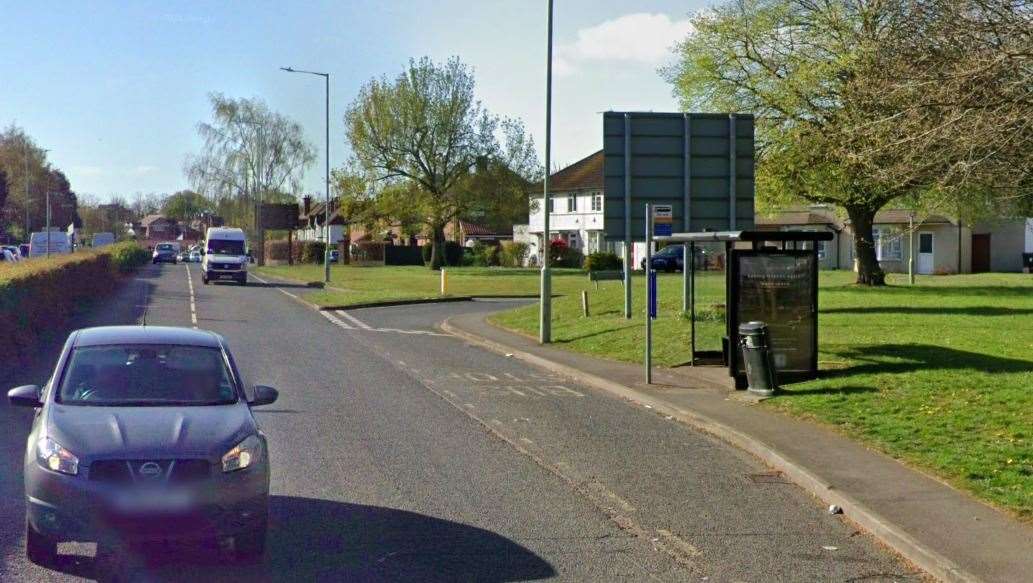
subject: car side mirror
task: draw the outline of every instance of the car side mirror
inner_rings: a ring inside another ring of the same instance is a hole
[[[274,388],[262,385],[255,385],[253,389],[253,396],[249,403],[253,406],[260,406],[274,403],[278,398],[278,391]]]
[[[42,390],[38,385],[25,385],[9,390],[7,394],[9,401],[12,406],[26,407],[30,407],[34,408],[42,406],[41,398]]]

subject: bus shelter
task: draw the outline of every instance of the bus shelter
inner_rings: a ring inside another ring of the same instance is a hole
[[[818,363],[818,242],[832,240],[831,232],[743,230],[733,231],[682,233],[653,237],[654,242],[685,245],[685,258],[694,258],[697,244],[721,242],[725,249],[725,331],[720,352],[697,351],[696,340],[695,260],[685,260],[684,267],[688,272],[687,303],[691,328],[691,363],[720,359],[739,389],[746,388],[745,368],[739,349],[738,324],[753,321],[762,321],[768,325],[775,368],[780,382],[795,382],[817,377]]]

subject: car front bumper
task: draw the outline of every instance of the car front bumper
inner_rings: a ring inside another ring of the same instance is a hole
[[[268,509],[268,466],[264,463],[243,471],[216,475],[188,487],[158,487],[152,490],[145,490],[129,485],[120,485],[91,481],[81,475],[71,476],[45,470],[33,461],[26,464],[27,519],[37,532],[59,541],[123,541],[192,540],[231,537],[251,530],[265,522]],[[145,507],[129,501],[140,499],[145,492],[153,502]]]

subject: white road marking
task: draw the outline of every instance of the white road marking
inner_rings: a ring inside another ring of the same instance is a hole
[[[196,330],[198,327],[197,314],[194,287],[192,282],[192,278],[189,266],[190,264],[184,263],[187,275],[190,300],[190,307],[192,327]]]
[[[334,324],[344,329],[353,329],[350,325],[337,318],[333,315],[327,311],[320,311],[319,313],[321,314]]]
[[[415,335],[440,336],[451,336],[447,334],[426,330],[404,330],[392,328],[374,328],[343,310],[335,310],[335,312],[353,324],[353,326],[336,317],[327,310],[319,310],[319,312],[330,321],[342,329],[354,330],[359,329],[364,331],[375,332],[395,333]],[[280,292],[294,299],[299,299],[298,296],[279,287],[274,287]],[[264,284],[271,283],[251,273],[249,276]]]
[[[366,324],[357,318],[343,310],[336,310],[336,313],[362,329],[369,330],[373,328]]]

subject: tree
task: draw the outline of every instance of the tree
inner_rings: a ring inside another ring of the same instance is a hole
[[[495,151],[497,120],[486,111],[474,95],[474,78],[471,70],[455,57],[440,65],[425,57],[410,62],[406,70],[392,80],[385,77],[368,82],[348,109],[345,120],[348,138],[358,164],[375,184],[391,193],[407,192],[407,207],[416,210],[432,234],[433,248],[431,267],[437,270],[444,262],[445,226],[461,212],[468,200],[468,192],[459,187],[481,157],[489,156]]]
[[[181,190],[169,196],[164,200],[162,208],[162,213],[169,217],[182,222],[194,219],[205,213],[210,213],[214,211],[214,207],[207,198],[196,192],[189,190]]]
[[[46,151],[37,146],[30,136],[21,128],[11,125],[0,132],[0,168],[7,173],[8,193],[5,211],[13,228],[9,230],[24,233],[27,218],[30,229],[36,229],[43,225],[45,218],[44,192],[48,174],[48,164],[46,158]]]
[[[679,62],[665,71],[685,109],[753,112],[757,117],[758,195],[762,202],[777,205],[797,200],[840,206],[851,219],[858,262],[858,284],[884,285],[872,235],[872,224],[877,211],[896,199],[958,209],[982,195],[994,202],[1018,196],[1029,179],[1030,13],[1011,0],[733,0],[694,17],[694,32],[677,48]],[[1009,90],[988,100],[997,83],[1004,83]]]
[[[216,93],[211,95],[213,121],[199,124],[198,131],[204,142],[203,153],[187,158],[185,171],[195,190],[213,201],[228,221],[257,230],[253,220],[254,205],[271,197],[281,201],[283,192],[294,196],[300,189],[304,171],[315,159],[314,148],[305,140],[301,125],[283,115],[269,110],[265,103],[257,99],[233,99]]]

